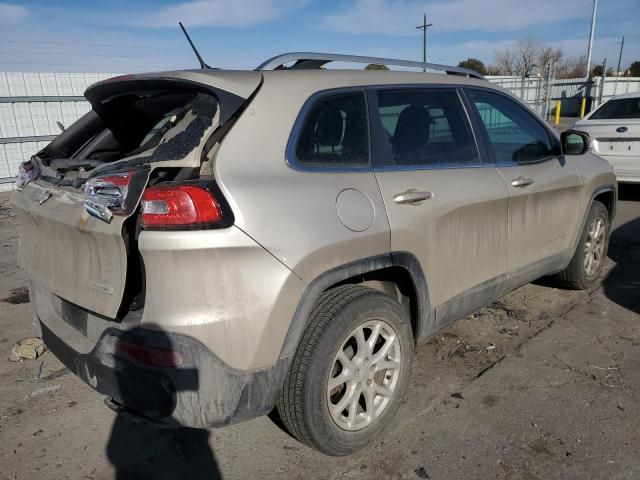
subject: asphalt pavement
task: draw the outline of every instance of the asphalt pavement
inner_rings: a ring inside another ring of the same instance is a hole
[[[102,397],[69,372],[48,352],[35,361],[7,362],[13,342],[36,333],[24,275],[16,266],[17,229],[6,196],[0,196],[0,353],[0,479],[66,478],[79,479],[173,478],[276,479],[479,479],[640,479],[640,187],[623,187],[603,283],[589,292],[564,291],[540,284],[526,285],[418,346],[411,384],[394,424],[372,447],[346,458],[328,458],[295,441],[270,417],[216,430],[158,430],[119,418],[104,406]]]

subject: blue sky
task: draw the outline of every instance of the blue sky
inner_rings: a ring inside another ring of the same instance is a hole
[[[524,36],[533,36],[546,44],[561,47],[567,57],[586,53],[593,0],[234,0],[169,1],[165,0],[108,0],[93,2],[78,0],[0,2],[0,71],[55,71],[120,73],[196,67],[196,62],[176,23],[182,19],[209,65],[227,68],[253,68],[266,58],[285,51],[320,51],[394,57],[420,60],[422,55],[422,36],[415,26],[421,22],[423,11],[434,25],[428,31],[428,61],[453,64],[468,57],[475,57],[492,64],[495,51],[505,49]],[[626,36],[622,67],[640,58],[640,0],[599,0],[593,59],[598,64],[606,55],[609,65],[617,63],[620,38]]]

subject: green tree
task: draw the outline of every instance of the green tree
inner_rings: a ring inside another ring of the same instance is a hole
[[[640,77],[640,61],[637,60],[632,63],[631,64],[628,71],[629,71],[629,76],[634,77]]]
[[[485,75],[487,71],[485,65],[481,60],[474,58],[467,58],[469,59],[459,62],[458,66],[474,70],[482,75]]]
[[[365,70],[389,70],[389,69],[386,65],[378,64],[368,64],[365,68]]]

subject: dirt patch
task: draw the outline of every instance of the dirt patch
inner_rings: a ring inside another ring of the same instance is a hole
[[[26,287],[18,287],[20,288],[15,288],[11,290],[11,294],[1,300],[3,303],[16,304],[20,304],[29,303],[30,300],[29,295],[29,289]]]

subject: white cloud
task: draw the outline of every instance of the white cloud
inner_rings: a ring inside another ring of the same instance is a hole
[[[13,4],[7,3],[0,3],[0,25],[11,25],[16,24],[23,20],[27,18],[29,14],[28,10],[24,7],[20,5]]]
[[[542,24],[561,19],[588,17],[591,10],[584,8],[585,0],[495,0],[489,4],[479,0],[452,0],[448,1],[434,0],[357,0],[342,11],[322,17],[320,25],[324,28],[340,32],[377,34],[381,33],[410,35],[415,33],[415,27],[426,11],[428,23],[433,23],[439,31],[513,31]]]
[[[240,27],[251,26],[281,17],[289,11],[305,4],[308,0],[195,0],[181,3],[163,8],[141,19],[141,25],[155,27],[170,27],[175,28],[179,20],[187,26]]]

